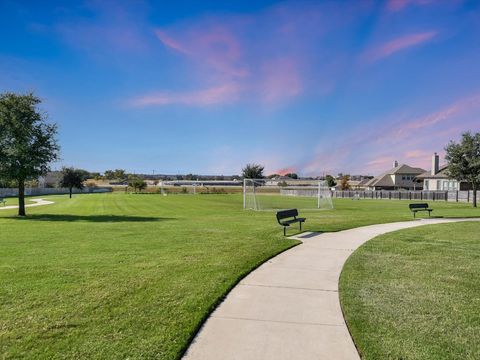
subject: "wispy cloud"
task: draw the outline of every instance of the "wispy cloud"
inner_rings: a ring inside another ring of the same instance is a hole
[[[431,40],[438,35],[438,31],[428,31],[426,32],[422,32],[411,34],[406,35],[396,38],[378,46],[370,50],[365,54],[365,58],[370,62],[374,62],[379,60],[390,56],[400,51],[408,49],[412,47],[418,46]]]
[[[455,139],[464,131],[468,129],[475,131],[480,131],[480,123],[477,119],[480,115],[480,94],[475,94],[458,100],[439,109],[421,116],[401,117],[396,116],[378,123],[382,124],[373,129],[352,129],[348,132],[342,133],[342,142],[326,140],[310,161],[294,165],[299,171],[309,175],[316,175],[326,172],[344,171],[348,170],[357,173],[378,174],[390,168],[394,160],[427,169],[430,165],[430,158],[433,152],[443,153],[443,148],[450,140]]]
[[[131,105],[135,107],[143,107],[155,105],[159,106],[164,105],[179,104],[191,106],[198,106],[202,107],[226,103],[234,102],[238,97],[240,89],[234,84],[226,84],[221,86],[195,91],[175,93],[171,92],[160,92],[137,97],[131,101]]]
[[[84,6],[89,12],[96,14],[93,18],[90,16],[80,17],[82,16],[70,17],[68,11],[60,21],[53,26],[53,30],[67,43],[71,46],[86,52],[93,57],[107,57],[111,62],[113,53],[130,54],[146,53],[150,47],[149,39],[143,19],[145,7],[141,2],[136,3],[133,12],[133,5],[124,2],[110,1],[88,1]]]
[[[387,3],[387,9],[394,12],[403,10],[405,8],[411,5],[421,6],[430,4],[434,2],[433,0],[389,0]]]
[[[333,86],[332,64],[338,64],[331,50],[332,46],[328,37],[329,31],[336,31],[349,22],[355,20],[356,3],[349,4],[349,12],[340,11],[340,6],[335,4],[302,3],[302,7],[292,1],[272,6],[256,13],[246,14],[232,14],[220,16],[210,15],[186,20],[155,29],[155,35],[162,45],[171,51],[166,56],[177,56],[185,64],[185,73],[190,75],[190,87],[202,88],[203,84],[208,83],[220,88],[227,84],[238,89],[236,100],[253,102],[265,107],[277,108],[294,100],[312,88],[318,93],[326,94]],[[152,106],[167,105],[173,103],[168,101],[150,102]],[[177,96],[191,98],[190,90]],[[361,5],[359,12],[365,12],[365,6]],[[328,46],[329,51],[324,50],[323,46]],[[225,101],[230,101],[230,97],[224,97]],[[161,93],[169,92],[162,88]]]

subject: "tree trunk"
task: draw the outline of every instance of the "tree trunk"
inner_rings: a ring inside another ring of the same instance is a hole
[[[473,207],[477,208],[477,190],[478,186],[477,184],[473,184],[472,189],[473,187]]]
[[[18,181],[18,191],[19,189],[18,196],[19,205],[18,212],[18,216],[26,216],[25,207],[25,182],[23,179]]]
[[[73,189],[71,186],[69,189],[69,197],[71,200],[72,197],[72,193]]]

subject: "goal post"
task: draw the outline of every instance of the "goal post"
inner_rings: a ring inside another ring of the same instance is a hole
[[[257,210],[272,210],[293,208],[302,209],[322,209],[324,210],[333,209],[332,194],[326,182],[317,180],[287,179],[244,179],[243,188],[243,208]]]

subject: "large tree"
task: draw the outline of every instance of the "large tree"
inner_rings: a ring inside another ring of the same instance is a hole
[[[448,171],[449,175],[458,181],[466,181],[471,184],[473,192],[473,206],[477,208],[477,190],[479,190],[480,180],[480,133],[473,134],[470,132],[462,133],[462,140],[458,143],[452,141],[445,147],[446,153],[445,157],[448,163]]]
[[[242,170],[242,176],[247,179],[260,179],[264,178],[263,172],[265,167],[259,164],[251,163],[252,164],[247,164]]]
[[[49,163],[58,160],[59,146],[56,140],[57,124],[47,123],[47,115],[38,109],[41,100],[32,93],[23,95],[7,92],[0,95],[0,178],[13,181],[17,184],[19,203],[18,216],[25,216],[25,182],[36,178],[49,171]]]
[[[63,167],[62,170],[62,177],[59,184],[62,187],[69,188],[69,195],[71,199],[72,197],[73,188],[76,188],[80,190],[84,188],[84,184],[83,183],[86,179],[86,170],[76,169],[72,167]]]

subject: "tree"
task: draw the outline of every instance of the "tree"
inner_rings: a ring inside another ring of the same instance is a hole
[[[332,187],[336,186],[337,183],[336,182],[334,177],[330,175],[326,175],[325,179],[327,182],[328,187],[332,188]]]
[[[348,175],[344,175],[341,179],[341,183],[340,184],[341,190],[349,190],[350,188],[349,181],[349,177]]]
[[[123,169],[116,169],[113,171],[113,175],[115,179],[120,180],[124,180],[126,177],[126,171]]]
[[[470,183],[473,191],[473,207],[477,207],[477,190],[479,190],[480,180],[480,133],[473,134],[470,132],[462,133],[462,140],[458,143],[452,141],[445,147],[446,153],[445,157],[448,163],[448,171],[449,175],[458,181],[466,181]]]
[[[110,180],[111,180],[115,179],[115,175],[113,170],[106,170],[104,173],[104,175],[105,179]]]
[[[252,163],[251,164],[247,164],[242,170],[242,175],[244,178],[251,179],[260,179],[264,178],[263,172],[264,170],[264,166],[258,164]]]
[[[61,169],[62,175],[60,180],[59,185],[69,189],[69,197],[72,198],[73,187],[80,190],[84,188],[83,182],[86,180],[85,171],[80,169],[75,169],[72,167],[65,167]]]
[[[141,191],[145,189],[147,187],[147,183],[144,180],[137,177],[135,178],[131,178],[128,182],[128,186],[132,188],[133,188],[135,193],[137,192],[137,190]]]
[[[298,175],[295,173],[289,173],[285,174],[285,176],[290,178],[293,179],[298,179]]]
[[[58,125],[47,123],[47,113],[41,113],[37,107],[42,101],[32,93],[23,95],[7,92],[0,95],[0,178],[9,181],[14,181],[18,188],[18,197],[19,201],[18,216],[25,216],[25,182],[36,178],[49,171],[49,164],[59,159],[59,146],[56,139]]]

